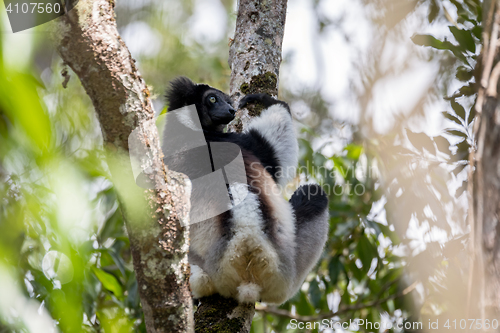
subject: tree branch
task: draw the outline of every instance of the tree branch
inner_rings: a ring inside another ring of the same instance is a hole
[[[192,304],[189,287],[189,268],[187,259],[188,243],[188,228],[181,226],[186,224],[189,210],[189,193],[185,176],[167,171],[163,163],[160,146],[153,119],[154,114],[149,91],[135,66],[135,62],[118,33],[114,16],[114,2],[107,0],[80,0],[75,8],[57,21],[55,37],[59,54],[79,77],[96,110],[106,148],[114,154],[108,161],[115,185],[119,193],[121,207],[127,227],[140,296],[148,332],[186,332],[192,330]],[[141,162],[148,167],[150,179],[155,190],[142,190],[135,184],[129,159],[129,136],[134,132],[138,141],[148,148],[148,153]],[[139,199],[132,194],[139,190]]]
[[[378,306],[390,300],[405,296],[415,289],[419,282],[418,280],[398,294],[394,294],[382,299],[377,300],[369,303],[359,304],[343,307],[336,311],[329,312],[316,315],[308,316],[295,315],[286,310],[278,309],[265,306],[257,306],[256,310],[260,312],[271,314],[291,319],[295,319],[302,322],[317,321],[329,318],[353,311],[355,311]]]
[[[260,93],[267,93],[275,97],[278,95],[279,69],[282,58],[282,45],[286,15],[287,0],[258,1],[254,0],[240,0],[234,40],[231,45],[229,55],[229,65],[231,69],[230,95],[234,102],[238,104],[245,94]],[[246,123],[253,117],[258,116],[261,111],[257,108],[250,108],[237,111],[237,116],[230,126],[232,130],[241,131]]]

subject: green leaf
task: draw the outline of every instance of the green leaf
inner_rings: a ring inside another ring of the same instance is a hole
[[[366,278],[366,272],[358,268],[354,260],[345,265],[346,269],[347,268],[346,272],[347,271],[351,273],[353,278],[359,282]]]
[[[455,154],[456,159],[461,160],[468,160],[469,151],[470,145],[467,140],[463,140],[463,141],[456,145],[457,149],[456,153]]]
[[[411,39],[416,45],[427,46],[440,50],[448,50],[452,52],[456,57],[466,64],[469,65],[467,58],[463,53],[463,49],[456,45],[455,45],[448,41],[441,41],[430,35],[416,34]]]
[[[358,242],[357,249],[358,256],[361,261],[363,265],[363,270],[365,273],[369,271],[373,258],[377,255],[377,252],[376,247],[373,246],[369,240],[366,235],[363,234],[360,238]]]
[[[451,104],[452,108],[455,112],[461,119],[465,120],[466,116],[466,113],[464,108],[457,102],[453,100],[452,99]]]
[[[104,288],[114,293],[117,297],[121,297],[123,294],[123,290],[121,285],[115,276],[104,271],[94,266],[92,266],[92,270],[93,272],[102,284]]]
[[[473,35],[478,39],[481,40],[482,30],[482,26],[478,25],[474,27],[473,27],[471,31],[472,31]]]
[[[470,124],[473,120],[476,114],[475,106],[476,105],[472,106],[469,112],[469,115],[467,120],[467,124]]]
[[[461,120],[452,114],[447,111],[443,111],[442,113],[444,117],[458,124],[458,125],[462,125],[462,124]]]
[[[311,301],[314,306],[314,307],[319,308],[322,297],[322,293],[319,287],[318,283],[315,279],[310,282],[309,289],[309,294]]]
[[[303,165],[309,165],[312,161],[314,152],[311,146],[309,141],[301,138],[299,138],[299,158],[302,166]]]
[[[443,44],[443,49],[445,49],[451,51],[455,56],[456,57],[464,63],[470,66],[466,56],[464,55],[464,51],[459,46],[455,45],[448,41],[444,41]]]
[[[437,49],[446,49],[442,42],[431,35],[421,34],[416,34],[410,39],[417,45],[424,46],[428,46]]]
[[[465,50],[467,50],[471,52],[471,53],[475,53],[476,49],[476,47],[474,39],[470,30],[463,30],[458,28],[454,26],[449,26],[449,29],[461,47]]]
[[[435,20],[439,13],[440,9],[439,5],[437,4],[436,0],[432,0],[429,6],[428,21],[430,23],[431,23]]]
[[[2,109],[13,124],[19,126],[24,132],[38,148],[44,150],[49,148],[51,144],[52,131],[50,121],[48,116],[43,109],[40,100],[37,90],[39,84],[29,75],[5,73],[0,69],[0,89],[3,93],[0,99],[0,109]]]
[[[347,158],[354,160],[358,160],[363,151],[363,147],[359,145],[353,144],[348,144],[344,149],[346,152],[347,150]]]
[[[115,238],[124,235],[124,228],[123,230],[124,225],[122,216],[121,211],[117,209],[105,222],[99,235],[101,243],[105,241],[109,238]]]
[[[343,266],[340,260],[339,256],[334,256],[330,261],[328,267],[329,275],[332,285],[336,285],[338,281],[340,274],[343,270]]]
[[[467,82],[468,81],[473,77],[474,71],[472,70],[470,70],[464,66],[459,66],[457,69],[456,78],[461,81],[463,82]]]
[[[134,277],[132,284],[128,289],[128,293],[126,302],[128,306],[132,308],[136,307],[140,304],[138,292],[138,286],[137,281]]]
[[[121,273],[124,278],[126,278],[126,270],[124,261],[122,256],[120,255],[115,251],[110,249],[109,252],[110,256],[112,257],[114,262],[117,266]]]
[[[300,299],[298,303],[296,305],[297,313],[300,315],[311,315],[315,313],[314,309],[309,302],[305,294],[301,291],[299,291],[300,295]]]
[[[390,230],[389,226],[384,225],[377,222],[377,225],[378,223],[380,229],[385,236],[389,237],[394,245],[396,245],[400,243],[399,237],[395,231]]]
[[[465,138],[467,138],[467,134],[463,132],[458,130],[453,130],[449,129],[445,131],[447,132],[447,133],[451,135],[460,137]]]
[[[459,95],[462,96],[470,96],[474,95],[477,91],[475,84],[471,82],[469,85],[461,87],[459,90]]]
[[[315,152],[313,156],[313,162],[315,166],[319,166],[321,167],[325,165],[326,161],[326,157],[322,154],[318,152]]]
[[[103,267],[109,266],[114,264],[114,261],[112,257],[109,252],[111,252],[107,249],[99,249],[98,252],[100,252],[100,266]]]

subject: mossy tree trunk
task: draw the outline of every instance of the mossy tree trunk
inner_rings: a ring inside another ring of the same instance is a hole
[[[188,228],[181,226],[187,224],[189,208],[189,193],[186,189],[186,180],[184,176],[167,170],[162,160],[160,145],[153,119],[154,113],[149,91],[135,66],[135,62],[118,33],[114,16],[114,1],[104,0],[80,0],[74,9],[56,21],[55,37],[59,54],[78,76],[93,104],[99,120],[105,145],[111,156],[108,162],[114,182],[119,194],[121,208],[128,230],[133,261],[146,325],[148,332],[193,332],[192,302],[189,287],[188,242]],[[149,176],[154,189],[148,190],[141,189],[135,185],[129,158],[129,136],[139,128],[137,140],[150,151],[141,162],[149,166]]]
[[[239,4],[235,35],[231,43],[229,55],[229,63],[231,70],[230,95],[236,106],[246,94],[257,93],[267,93],[277,98],[278,93],[279,69],[282,58],[282,43],[283,39],[287,5],[287,0],[240,0]],[[242,305],[233,300],[214,295],[214,296],[202,298],[195,314],[195,331],[201,333],[218,333],[222,332],[245,333],[249,332],[255,311],[255,304]],[[252,117],[259,116],[261,108],[257,105],[238,111],[235,119],[229,126],[229,130],[241,132]]]
[[[277,97],[279,82],[279,70],[282,58],[282,45],[286,15],[287,0],[270,0],[266,1],[254,0],[240,0],[239,4],[235,35],[230,47],[229,58],[229,64],[231,69],[230,96],[237,105],[246,94],[265,93]],[[259,116],[259,107],[239,110],[236,119],[229,125],[232,130],[241,131],[252,117]]]

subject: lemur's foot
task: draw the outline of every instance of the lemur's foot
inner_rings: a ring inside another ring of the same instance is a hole
[[[195,265],[191,265],[191,269],[190,284],[193,295],[193,297],[197,299],[202,297],[209,296],[217,292],[211,279],[199,266]]]

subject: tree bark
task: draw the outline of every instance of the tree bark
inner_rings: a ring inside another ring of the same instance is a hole
[[[230,96],[237,105],[244,95],[256,93],[267,93],[277,98],[279,82],[279,70],[282,58],[282,45],[286,16],[287,0],[270,0],[266,1],[254,0],[240,0],[236,25],[235,35],[230,47],[229,56],[229,65],[231,69]],[[252,117],[258,116],[262,109],[258,107],[250,107],[238,111],[235,119],[230,125],[231,130],[240,132]]]
[[[161,150],[153,119],[154,113],[149,91],[135,66],[135,62],[118,33],[114,16],[114,1],[104,0],[80,0],[73,10],[57,20],[55,36],[58,51],[66,64],[70,66],[80,79],[95,108],[100,123],[105,146],[113,155],[108,161],[115,185],[119,191],[120,204],[130,238],[130,244],[146,325],[148,332],[188,332],[193,330],[192,302],[189,289],[188,234],[187,220],[189,209],[189,185],[184,176],[167,170],[163,164]],[[129,137],[134,132],[137,138],[149,151],[140,163],[148,167],[150,180],[154,186],[152,190],[142,190],[135,184],[129,159]],[[139,198],[133,195],[139,188]]]
[[[471,257],[468,305],[469,319],[474,317],[489,320],[498,319],[500,314],[500,106],[498,81],[500,74],[500,54],[497,41],[499,36],[500,26],[500,1],[494,0],[483,3],[484,15],[483,48],[482,52],[480,84],[476,106],[476,117],[474,126],[475,146],[471,152],[469,178],[469,221],[471,228]]]
[[[266,1],[254,0],[240,0],[234,38],[231,43],[229,54],[229,65],[231,69],[230,96],[237,106],[244,95],[255,93],[266,93],[278,97],[279,68],[282,60],[282,46],[287,4],[287,0],[270,0]],[[218,295],[200,299],[200,304],[195,314],[196,332],[214,332],[249,333],[255,310],[254,304],[240,305],[235,300],[225,299]],[[237,111],[236,118],[229,126],[230,131],[241,132],[252,117],[258,116],[263,107],[252,106]]]

